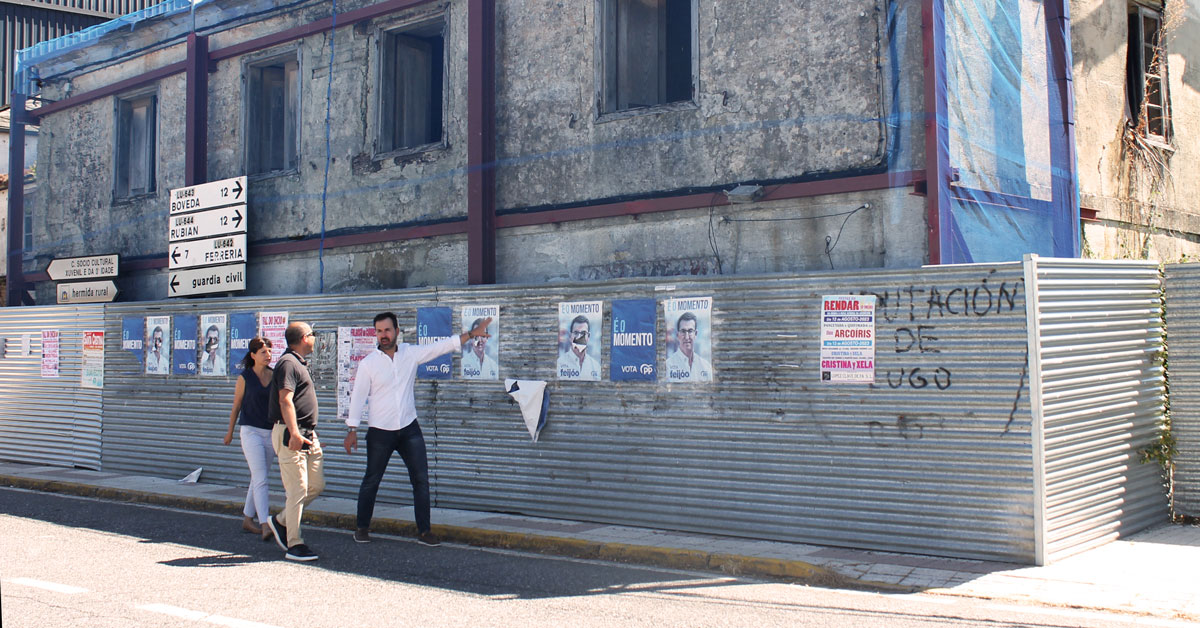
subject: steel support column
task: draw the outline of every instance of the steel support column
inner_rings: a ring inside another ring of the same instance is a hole
[[[187,44],[186,75],[185,166],[185,186],[191,186],[207,182],[208,86],[209,50],[207,36],[198,35],[193,32],[188,35]]]
[[[947,115],[944,0],[922,0],[922,13],[924,94],[925,115],[924,119],[928,249],[930,264],[939,264],[943,262],[942,240],[943,234],[949,234],[947,194],[949,166]]]
[[[468,281],[471,285],[496,283],[495,264],[495,126],[494,100],[495,48],[495,0],[468,0],[468,176],[467,188],[468,232]]]
[[[6,305],[11,306],[21,305],[25,287],[22,263],[23,257],[24,221],[25,122],[26,95],[14,92],[11,96],[9,148],[9,192],[8,205]]]

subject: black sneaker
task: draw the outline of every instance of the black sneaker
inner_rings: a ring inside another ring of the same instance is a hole
[[[288,551],[287,542],[287,528],[277,520],[276,516],[273,516],[268,519],[268,524],[276,542],[284,551]]]
[[[318,555],[313,552],[304,544],[297,544],[286,551],[285,558],[289,560],[305,562],[318,560]]]
[[[354,541],[358,543],[368,543],[371,541],[368,528],[357,528],[353,536]]]
[[[417,540],[420,544],[432,547],[440,546],[441,542],[439,538],[431,532],[425,532],[417,535]]]

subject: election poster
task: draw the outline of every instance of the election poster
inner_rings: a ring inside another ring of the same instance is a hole
[[[597,381],[601,380],[603,301],[590,301],[588,302],[563,302],[559,304],[559,331],[558,354],[556,369],[558,380]]]
[[[174,319],[174,334],[172,343],[173,371],[175,375],[195,375],[197,370],[198,317],[194,315],[176,315]]]
[[[144,328],[145,323],[143,317],[124,317],[122,320],[122,342],[121,346],[122,350],[131,352],[139,365],[145,363],[143,347],[145,333]]]
[[[875,355],[875,295],[835,295],[822,297],[821,341],[820,350],[820,378],[822,382],[837,383],[873,383],[875,379],[874,359]]]
[[[655,327],[656,321],[656,302],[652,299],[634,299],[632,300],[613,300],[612,305],[611,328],[610,379],[614,381],[657,381],[657,368],[656,363],[657,351]]]
[[[664,301],[664,322],[667,333],[666,362],[667,378],[669,382],[711,382],[714,375],[711,363],[711,314],[713,302],[711,297],[672,298]]]
[[[417,343],[422,346],[439,343],[452,335],[452,309],[448,307],[423,307],[417,309]],[[418,366],[417,371],[417,377],[421,379],[450,379],[452,375],[452,354],[447,354]]]
[[[226,314],[206,314],[200,316],[201,343],[199,360],[201,376],[226,376],[227,350],[226,336],[227,318]]]
[[[60,335],[58,330],[42,330],[41,334],[42,340],[41,378],[55,378],[59,377],[60,363]]]
[[[499,305],[473,305],[463,307],[461,311],[461,331],[465,333],[489,317],[493,318],[487,329],[490,338],[478,337],[470,339],[463,348],[460,366],[461,377],[465,379],[486,380],[499,380],[498,353],[500,342],[499,330],[500,326]]]
[[[145,373],[149,375],[167,375],[170,370],[170,348],[171,316],[166,316],[145,317],[145,331],[146,335],[145,348]]]
[[[378,347],[374,327],[355,327],[339,326],[337,340],[337,401],[338,421],[344,421],[349,417],[350,400],[359,364],[368,355]],[[397,344],[401,342],[398,331]]]
[[[257,334],[257,316],[252,312],[230,313],[228,321],[228,331],[229,337],[228,348],[228,374],[236,376],[240,375],[243,369],[243,361],[249,349],[249,343]],[[272,356],[281,354],[286,347],[272,347]]]
[[[104,338],[105,332],[101,330],[83,331],[83,347],[80,385],[83,388],[102,389],[104,384]]]
[[[270,365],[273,369],[279,357],[284,353],[288,346],[285,337],[285,332],[288,325],[288,312],[259,312],[259,335],[272,342],[272,360]]]

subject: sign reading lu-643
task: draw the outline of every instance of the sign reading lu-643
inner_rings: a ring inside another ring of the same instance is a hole
[[[246,261],[246,234],[236,234],[201,240],[173,243],[169,245],[168,261],[170,270],[217,264],[226,264]]]
[[[246,176],[233,178],[176,189],[172,189],[170,193],[170,215],[246,203]]]
[[[235,205],[227,207],[184,214],[173,215],[169,216],[169,242],[212,237],[227,234],[246,233],[247,229],[246,213],[246,205]]]

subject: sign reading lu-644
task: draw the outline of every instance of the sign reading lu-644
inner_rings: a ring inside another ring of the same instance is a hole
[[[246,176],[233,178],[176,189],[172,189],[170,193],[170,215],[246,203]]]
[[[217,264],[225,264],[246,261],[246,234],[238,234],[185,242],[172,243],[169,247],[168,261],[170,270]]]
[[[169,242],[202,238],[207,238],[227,234],[246,233],[247,229],[246,213],[246,205],[236,205],[227,207],[191,213],[174,215],[169,217]]]

